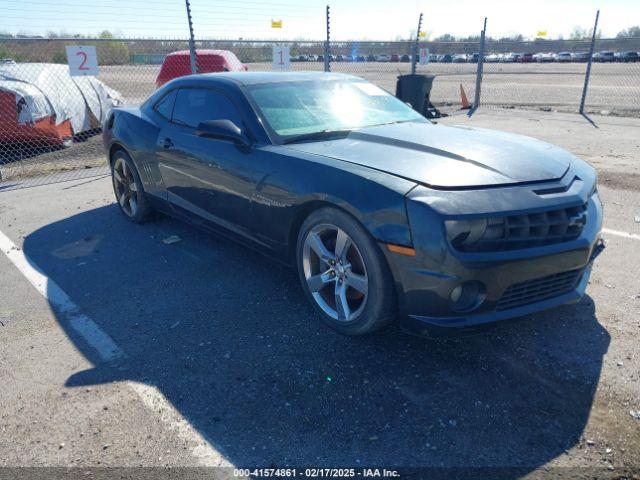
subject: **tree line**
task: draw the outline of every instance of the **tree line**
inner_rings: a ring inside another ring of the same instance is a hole
[[[69,42],[55,41],[62,38],[77,40],[79,44],[96,46],[99,60],[101,65],[120,65],[136,63],[158,63],[158,56],[162,57],[170,52],[187,48],[187,41],[141,39],[137,40],[124,40],[118,38],[107,29],[94,36],[49,32],[46,36],[38,37],[0,32],[0,59],[10,58],[18,62],[40,62],[67,63],[65,47]],[[499,44],[494,48],[507,51],[527,50],[546,51],[572,50],[582,48],[579,41],[591,40],[591,30],[575,27],[568,38],[526,40],[522,34],[500,37],[486,37],[487,44]],[[271,44],[246,41],[204,41],[198,41],[198,48],[215,48],[231,50],[244,62],[269,61],[271,57]],[[397,43],[390,41],[364,42],[336,42],[332,44],[332,53],[351,54],[370,53],[411,53],[411,47],[405,51],[399,52]],[[462,48],[475,52],[480,35],[460,36],[445,34],[424,42],[431,45],[441,53],[455,53]],[[615,39],[606,40],[608,50],[635,50],[640,48],[640,26],[633,26],[619,32]],[[300,54],[323,54],[321,42],[301,41],[289,42],[291,55],[295,57]],[[22,38],[37,39],[33,41],[10,41]],[[397,39],[403,42],[409,44],[407,39]],[[602,38],[599,31],[596,38]]]

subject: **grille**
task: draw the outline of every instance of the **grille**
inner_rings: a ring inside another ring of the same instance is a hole
[[[526,248],[565,242],[575,239],[580,235],[587,220],[587,203],[582,205],[536,213],[493,218],[488,219],[486,231],[477,242],[464,247],[466,251],[496,251]]]
[[[505,310],[515,308],[558,296],[574,289],[578,281],[582,270],[579,269],[560,273],[541,278],[518,283],[511,285],[504,293],[496,305],[496,310]]]

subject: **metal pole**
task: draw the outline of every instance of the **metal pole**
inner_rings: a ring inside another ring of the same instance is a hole
[[[484,57],[485,43],[486,33],[487,17],[485,17],[484,22],[483,29],[481,32],[479,54],[477,68],[476,82],[474,103],[472,108],[469,113],[470,115],[480,106],[481,88],[483,72]]]
[[[190,7],[190,0],[185,0],[187,16],[188,20],[189,32],[189,40],[190,60],[191,70],[192,74],[198,74],[197,68],[196,53],[194,37],[192,18]]]
[[[590,49],[585,77],[585,80],[579,109],[579,113],[582,114],[584,113],[584,109],[588,88],[592,63],[592,60],[594,52],[596,36],[599,17],[599,9],[596,14],[594,26],[592,34]]]
[[[324,72],[330,72],[330,7],[328,4],[326,7],[326,39],[324,49]]]
[[[419,52],[419,43],[421,31],[422,22],[423,18],[423,13],[420,13],[415,43],[414,45],[412,58],[411,73],[416,74],[417,63],[417,59]]]

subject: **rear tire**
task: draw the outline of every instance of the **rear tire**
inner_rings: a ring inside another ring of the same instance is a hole
[[[393,279],[388,265],[374,239],[353,217],[338,209],[327,207],[315,211],[303,222],[298,235],[296,253],[298,274],[305,294],[324,322],[332,328],[346,335],[364,335],[380,329],[395,320],[397,313],[397,305]]]
[[[143,223],[151,217],[153,210],[146,196],[137,170],[132,160],[128,154],[122,150],[119,150],[114,153],[111,163],[111,173],[114,192],[120,209],[125,216],[131,221],[135,223]]]

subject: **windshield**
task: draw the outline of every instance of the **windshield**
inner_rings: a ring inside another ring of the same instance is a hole
[[[407,105],[373,84],[361,80],[345,81],[320,81],[306,82],[286,82],[274,84],[264,84],[249,86],[249,92],[263,118],[274,133],[281,137],[288,137],[330,131],[342,131],[383,124],[413,121],[427,122],[427,120]]]

